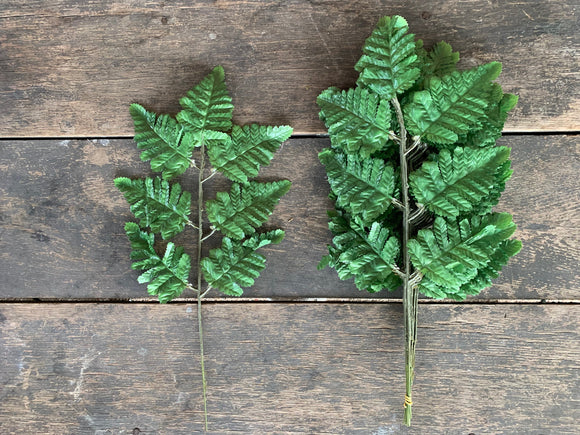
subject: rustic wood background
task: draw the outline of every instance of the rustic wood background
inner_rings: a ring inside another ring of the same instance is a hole
[[[262,176],[291,179],[294,188],[281,202],[270,223],[288,231],[282,244],[266,249],[269,265],[254,287],[237,301],[215,295],[204,304],[210,433],[445,434],[577,434],[579,407],[580,190],[578,186],[580,114],[577,1],[568,0],[502,2],[481,0],[371,1],[228,1],[56,0],[51,2],[3,0],[0,7],[0,309],[0,434],[189,434],[203,430],[196,316],[189,294],[166,307],[153,303],[131,269],[123,223],[130,218],[128,207],[112,182],[114,176],[140,176],[148,171],[135,150],[127,104],[136,101],[160,112],[176,113],[178,97],[218,64],[223,65],[235,105],[235,123],[291,124],[297,134],[286,143]],[[421,301],[413,428],[401,427],[404,363],[400,293],[370,295],[358,292],[351,282],[338,281],[334,270],[316,271],[315,267],[330,240],[325,217],[328,187],[315,154],[329,143],[314,104],[317,93],[329,86],[351,87],[361,46],[381,15],[405,15],[412,29],[429,46],[443,38],[461,53],[465,68],[495,59],[503,62],[502,86],[521,97],[500,144],[512,147],[514,175],[497,209],[513,213],[524,247],[493,287],[463,303]],[[226,183],[216,176],[208,195]],[[185,232],[179,240],[191,249],[191,233]],[[186,174],[181,182],[195,188]]]

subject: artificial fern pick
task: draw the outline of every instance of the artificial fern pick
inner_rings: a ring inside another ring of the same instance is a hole
[[[488,287],[508,260],[521,249],[521,242],[510,238],[516,228],[509,214],[492,212],[511,174],[508,148],[495,146],[510,110],[515,106],[518,97],[504,93],[495,81],[501,70],[501,64],[494,62],[465,71],[456,71],[459,55],[445,42],[438,43],[429,51],[424,50],[422,42],[409,33],[406,20],[400,16],[382,17],[363,47],[363,55],[354,67],[360,74],[355,88],[343,91],[333,87],[321,92],[317,101],[321,109],[320,116],[328,128],[332,147],[320,152],[319,157],[326,169],[336,210],[330,213],[329,227],[335,237],[319,267],[331,266],[337,270],[340,279],[353,278],[358,289],[376,292],[384,289],[394,290],[402,284],[404,309],[406,378],[404,423],[410,425],[412,413],[412,386],[414,375],[417,326],[418,292],[430,297],[462,300]]]
[[[159,115],[148,111],[138,104],[132,104],[129,109],[135,125],[135,139],[143,161],[150,161],[153,172],[161,172],[161,177],[132,180],[122,177],[115,179],[115,185],[123,193],[139,223],[127,222],[125,229],[131,244],[132,269],[144,271],[137,280],[141,283],[148,283],[147,292],[158,297],[161,303],[166,303],[179,296],[186,288],[195,292],[197,298],[205,431],[208,427],[201,310],[201,300],[213,287],[228,295],[241,296],[244,287],[251,287],[265,265],[266,258],[256,251],[265,245],[279,243],[285,235],[283,230],[275,230],[263,233],[255,232],[266,221],[281,198],[290,188],[290,181],[261,182],[253,180],[261,166],[268,165],[275,152],[292,133],[290,126],[232,126],[233,105],[225,84],[223,68],[218,66],[180,100],[182,109],[175,118],[165,114]],[[168,241],[164,255],[158,254],[154,245],[154,234],[158,232],[165,241],[182,232],[188,225],[196,231],[196,251],[194,268],[197,272],[197,286],[188,281],[192,262],[183,249]],[[191,219],[191,193],[182,190],[178,182],[169,182],[190,168],[198,171],[197,214],[195,224]],[[204,201],[203,185],[219,171],[232,182],[231,192],[218,192],[216,199]],[[224,233],[221,248],[212,249],[206,258],[201,259],[203,242],[218,232]],[[204,224],[204,209],[211,224],[209,231]],[[193,160],[193,152],[198,147],[198,162]],[[208,285],[203,288],[202,276]]]

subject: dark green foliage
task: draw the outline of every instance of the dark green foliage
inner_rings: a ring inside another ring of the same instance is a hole
[[[486,110],[492,101],[492,94],[493,86],[491,81],[497,78],[501,71],[501,63],[493,62],[470,70],[461,72],[455,71],[441,78],[432,77],[426,90],[413,93],[411,102],[404,107],[406,127],[413,134],[421,137],[427,142],[438,145],[450,145],[456,143],[460,135],[482,128],[482,122],[486,117]]]
[[[402,283],[405,341],[405,376],[404,423],[410,426],[412,414],[412,387],[414,376],[419,291],[430,297],[462,300],[488,287],[508,260],[520,250],[521,242],[509,238],[516,229],[509,214],[492,212],[511,174],[508,148],[495,146],[507,117],[518,98],[503,91],[494,81],[501,72],[501,64],[494,62],[465,71],[456,71],[459,55],[445,42],[438,43],[429,51],[409,33],[407,23],[402,17],[382,17],[363,47],[363,55],[354,68],[360,72],[356,89],[344,91],[331,87],[319,95],[320,117],[327,125],[332,146],[318,154],[326,169],[336,210],[330,213],[329,227],[334,237],[318,268],[329,266],[335,268],[340,279],[353,279],[357,288],[375,292],[385,289],[393,290]]]
[[[385,163],[382,159],[376,158],[361,159],[358,155],[354,154],[347,155],[326,149],[319,154],[320,161],[324,164],[332,190],[336,198],[337,206],[350,211],[355,215],[359,215],[364,223],[371,223],[392,206],[391,202],[397,194],[394,170],[392,166]]]
[[[201,141],[206,130],[225,132],[229,131],[232,127],[233,104],[226,87],[224,69],[220,66],[216,66],[210,74],[203,79],[202,82],[189,91],[186,96],[180,99],[180,103],[183,108],[183,110],[177,114],[177,121],[190,131]]]
[[[512,174],[509,161],[510,150],[506,147],[480,148],[468,148],[458,147],[451,151],[444,149],[435,157],[435,161],[425,161],[420,169],[410,174],[409,179],[411,192],[418,202],[437,215],[447,217],[455,217],[461,214],[472,213],[482,214],[489,212],[499,199],[499,195],[505,186],[505,182]]]
[[[252,124],[244,127],[234,126],[231,133],[231,140],[223,144],[208,143],[208,154],[212,166],[226,176],[230,180],[241,183],[247,183],[248,179],[256,176],[261,166],[268,165],[274,154],[280,147],[282,143],[288,139],[292,133],[292,128],[288,126],[275,127]]]
[[[419,77],[421,71],[418,67],[415,43],[413,34],[408,34],[408,25],[406,20],[399,16],[381,18],[377,26],[365,43],[362,56],[354,68],[361,73],[357,82],[358,85],[365,87],[384,99],[388,100],[410,88]]]
[[[139,283],[149,283],[148,292],[159,297],[160,302],[167,302],[180,295],[186,287],[195,290],[201,299],[203,273],[210,289],[214,287],[230,295],[240,295],[243,287],[251,285],[265,265],[265,258],[254,251],[269,243],[280,243],[284,233],[278,230],[263,234],[255,234],[256,230],[267,220],[279,200],[290,188],[290,182],[286,180],[263,183],[251,180],[263,165],[268,165],[275,152],[293,132],[289,126],[232,126],[233,105],[225,84],[223,69],[218,66],[180,100],[182,109],[175,118],[165,114],[159,115],[148,111],[138,104],[132,104],[130,110],[135,126],[135,139],[143,160],[151,160],[152,171],[161,172],[161,177],[132,180],[124,177],[115,178],[115,185],[124,194],[138,223],[128,223],[126,229],[132,248],[133,268],[145,271],[139,278]],[[190,257],[170,241],[162,258],[157,254],[154,245],[154,233],[160,233],[163,239],[170,239],[183,231],[188,225],[197,233],[193,238],[199,245],[217,230],[224,232],[222,248],[211,251],[208,258],[197,258],[197,287],[189,283],[189,275],[191,266]],[[168,182],[191,167],[197,170],[199,206],[203,207],[213,225],[211,229],[204,228],[203,209],[195,224],[190,221],[191,207],[191,193],[182,190],[181,184]],[[217,192],[215,200],[203,201],[203,185],[216,171],[220,172],[234,182],[230,192]],[[207,164],[206,151],[208,155],[212,168]],[[198,162],[193,161],[194,151]]]
[[[517,97],[504,93],[499,85],[493,82],[501,72],[501,64],[493,62],[464,71],[455,70],[460,56],[446,42],[438,42],[429,51],[408,32],[407,22],[401,17],[382,17],[363,47],[363,55],[354,68],[360,72],[356,88],[343,91],[333,87],[322,92],[318,98],[321,119],[327,124],[332,146],[320,153],[319,158],[325,167],[338,214],[332,216],[329,226],[335,235],[329,254],[321,264],[336,268],[341,279],[354,278],[358,288],[376,291],[382,288],[393,289],[404,269],[405,252],[397,253],[402,245],[402,226],[392,222],[403,222],[401,184],[408,185],[409,206],[408,210],[410,269],[422,275],[419,290],[432,297],[462,299],[488,286],[510,256],[514,255],[519,242],[493,238],[494,244],[482,251],[469,234],[454,233],[455,227],[469,225],[475,239],[492,230],[500,215],[491,213],[511,175],[508,147],[495,147],[509,111],[516,105]],[[381,262],[364,262],[371,257],[360,254],[369,250],[369,237],[389,233],[389,239],[398,240],[397,249],[381,257]],[[400,180],[400,158],[394,150],[400,147],[401,127],[396,110],[400,110],[407,131],[406,160],[411,167],[405,180]],[[433,231],[444,226],[446,237],[459,237],[462,243],[448,253],[449,257],[434,257],[436,248],[441,249]],[[390,283],[376,284],[386,267],[390,270]],[[476,222],[489,222],[482,230]],[[478,247],[472,253],[466,247]],[[481,239],[490,242],[488,236]]]
[[[221,248],[211,250],[208,257],[202,260],[201,265],[205,280],[213,287],[218,289],[227,295],[238,296],[242,295],[243,291],[242,287],[249,287],[253,285],[255,279],[265,267],[266,259],[263,255],[256,252],[256,250],[271,243],[275,244],[280,243],[284,236],[284,232],[280,229],[269,232],[255,235],[240,243],[227,237],[223,238]]]
[[[470,286],[462,287],[476,278],[480,269],[486,269],[498,251],[503,252],[504,242],[512,235],[516,228],[509,213],[491,213],[481,217],[473,216],[470,220],[464,219],[457,221],[445,219],[441,217],[436,218],[432,228],[419,230],[417,238],[409,241],[409,250],[412,262],[416,269],[422,273],[423,277],[419,290],[430,296],[430,281],[438,286],[441,294],[445,297],[455,295],[464,297]],[[484,271],[485,276],[490,275]]]
[[[378,222],[372,223],[368,229],[357,219],[336,214],[331,216],[330,227],[334,234],[333,246],[329,248],[329,256],[325,257],[318,268],[328,265],[336,268],[341,279],[355,278],[355,283],[359,289],[366,289],[370,292],[377,292],[384,289],[393,290],[399,286],[401,281],[393,272],[392,267],[399,253],[400,245],[398,240],[389,229],[381,226]]]
[[[239,239],[251,234],[266,221],[280,199],[290,188],[291,183],[287,180],[271,182],[263,182],[251,181],[246,185],[233,183],[229,193],[223,192],[217,193],[215,200],[207,201],[206,206],[209,219],[213,226],[229,237]]]
[[[361,156],[366,157],[384,147],[388,139],[391,117],[389,105],[387,100],[382,100],[376,95],[363,88],[358,88],[341,91],[336,88],[330,88],[322,92],[318,97],[317,102],[321,109],[320,118],[328,127],[333,147],[340,148],[349,153],[360,152]]]
[[[159,298],[160,303],[165,303],[180,295],[187,286],[191,264],[189,256],[183,252],[183,247],[177,247],[169,241],[163,258],[157,255],[153,246],[154,242],[154,235],[141,230],[137,224],[129,222],[125,226],[126,233],[131,243],[131,259],[133,260],[132,269],[146,271],[138,277],[138,283],[149,283],[147,287],[148,293]]]
[[[120,177],[115,180],[115,186],[122,191],[125,197],[131,206],[131,210],[136,218],[140,220],[140,226],[144,228],[148,227],[155,233],[161,233],[163,239],[168,239],[181,232],[189,221],[191,197],[190,192],[182,192],[181,186],[175,182],[171,187],[168,182],[158,177],[132,180],[124,177]]]
[[[144,161],[150,160],[152,170],[156,172],[163,172],[163,178],[170,179],[185,172],[189,166],[193,150],[197,143],[192,135],[168,115],[158,115],[148,111],[138,104],[131,104],[130,113],[134,121],[135,129],[135,135],[134,139],[139,149],[143,150],[140,157]]]
[[[428,80],[432,77],[442,77],[452,73],[456,70],[456,66],[460,56],[458,52],[453,52],[452,47],[447,43],[442,41],[434,45],[431,51],[427,53],[423,63],[421,75],[426,79],[425,85],[428,86]]]

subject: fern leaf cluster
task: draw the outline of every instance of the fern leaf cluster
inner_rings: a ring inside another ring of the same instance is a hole
[[[360,74],[354,89],[342,90],[332,87],[319,94],[320,119],[327,125],[331,146],[319,153],[319,158],[326,170],[336,211],[330,212],[329,228],[333,234],[332,244],[318,267],[335,267],[340,279],[353,279],[357,288],[371,292],[394,290],[402,285],[406,344],[406,372],[405,423],[410,425],[419,291],[430,298],[462,300],[488,287],[509,259],[521,249],[521,241],[510,239],[516,228],[509,214],[492,212],[511,174],[509,148],[496,146],[508,114],[518,101],[516,96],[503,93],[500,85],[494,82],[501,72],[501,63],[493,62],[463,71],[457,70],[459,55],[444,41],[427,50],[409,31],[406,20],[400,16],[382,17],[362,49],[363,55],[354,67]]]
[[[179,101],[183,109],[174,118],[168,115],[151,113],[138,104],[132,104],[129,109],[135,125],[135,139],[143,161],[150,161],[152,172],[160,172],[160,176],[132,180],[124,177],[115,178],[115,185],[125,196],[138,223],[127,223],[126,230],[132,249],[133,268],[145,271],[139,278],[139,283],[148,283],[148,293],[158,296],[160,302],[165,303],[177,297],[188,287],[202,295],[202,275],[210,288],[216,288],[229,295],[242,295],[242,287],[251,286],[265,264],[265,257],[254,251],[270,243],[280,243],[284,233],[280,230],[264,234],[256,234],[257,229],[266,221],[281,198],[290,188],[290,182],[285,180],[266,183],[253,180],[261,166],[268,165],[275,152],[293,132],[289,126],[232,126],[233,105],[225,84],[223,68],[217,67]],[[191,221],[191,193],[183,190],[180,184],[171,180],[185,173],[190,167],[198,171],[198,197],[203,200],[203,184],[217,171],[233,182],[230,192],[218,192],[215,198],[196,204],[205,209],[212,228],[204,228],[203,212],[198,212],[197,223]],[[158,232],[165,241],[184,231],[188,225],[197,232],[198,257],[197,262],[197,287],[189,282],[191,263],[190,257],[181,248],[168,241],[164,256],[157,255],[153,236]],[[208,258],[200,258],[202,242],[217,231],[224,233],[222,248],[211,251]],[[193,159],[197,148],[197,161]]]
[[[401,17],[383,17],[365,43],[362,57],[354,68],[361,72],[355,88],[342,90],[332,87],[322,92],[318,98],[320,117],[327,125],[332,147],[321,151],[319,158],[326,169],[335,205],[347,227],[354,226],[371,235],[376,225],[390,229],[400,241],[400,226],[393,227],[393,220],[402,220],[401,204],[400,155],[391,151],[400,147],[402,127],[408,131],[406,147],[409,152],[408,160],[416,169],[408,175],[410,214],[416,218],[409,222],[412,238],[419,239],[422,222],[429,226],[440,218],[452,226],[478,216],[487,216],[496,204],[511,174],[508,147],[495,147],[495,140],[499,137],[508,113],[517,101],[517,97],[503,93],[500,86],[493,82],[501,71],[501,64],[493,62],[465,71],[455,70],[460,56],[445,42],[438,43],[429,51],[409,33],[407,22]],[[458,280],[445,282],[452,287],[434,292],[423,285],[418,288],[428,296],[462,298],[477,291],[463,278],[463,269],[447,265],[452,275],[457,270]],[[337,261],[331,261],[331,265],[339,267],[341,277],[354,277],[358,288],[376,292],[379,285],[376,274],[373,280],[362,279],[355,273],[346,274]],[[336,260],[344,253],[343,234],[339,232],[339,240],[333,239],[330,256]],[[429,250],[425,250],[412,257],[413,268],[424,275],[421,259],[435,255]],[[396,271],[404,269],[401,256],[391,258],[391,270]],[[382,284],[384,289],[393,290],[400,284],[400,280],[385,279]],[[402,126],[397,117],[394,99],[401,103]],[[495,251],[489,251],[486,255],[480,268],[491,261]],[[359,274],[373,274],[367,269],[360,269]],[[478,268],[469,271],[474,279]],[[330,228],[338,228],[334,222]],[[477,282],[489,282],[483,278]]]

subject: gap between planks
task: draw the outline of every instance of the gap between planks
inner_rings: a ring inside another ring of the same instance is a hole
[[[4,137],[0,137],[0,142],[17,141],[52,140],[95,140],[99,139],[118,140],[130,140],[135,137],[131,135],[107,136],[98,136],[90,135],[88,136],[26,136]],[[571,136],[580,134],[580,130],[539,130],[510,130],[501,132],[503,136]],[[295,139],[308,139],[329,138],[328,132],[294,132],[288,140]]]
[[[250,297],[228,298],[204,298],[203,303],[217,304],[236,303],[272,303],[311,304],[315,303],[334,304],[402,304],[402,298],[327,298],[323,297],[291,298],[278,297],[274,298],[263,297],[259,298]],[[0,299],[0,304],[28,303],[33,304],[106,304],[159,304],[158,300],[150,298],[131,298],[127,299],[109,298],[12,298],[8,299]],[[477,299],[464,301],[420,299],[419,303],[423,305],[538,305],[580,305],[580,300],[576,299]],[[197,303],[197,298],[176,298],[168,304],[188,304]]]

